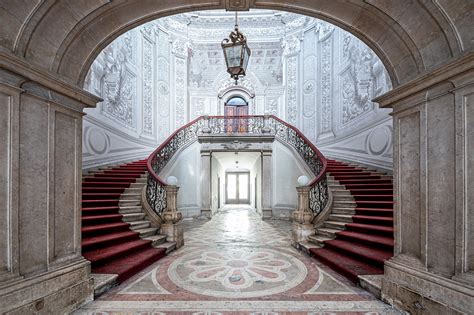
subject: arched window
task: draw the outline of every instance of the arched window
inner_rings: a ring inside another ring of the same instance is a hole
[[[239,96],[234,96],[230,98],[229,98],[226,103],[227,106],[246,106],[248,105],[247,101],[243,98]]]

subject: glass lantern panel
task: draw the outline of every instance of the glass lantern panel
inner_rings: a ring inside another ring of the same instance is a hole
[[[240,67],[241,57],[243,45],[236,45],[235,46],[225,47],[227,62],[228,67]]]
[[[248,64],[248,63],[250,56],[249,52],[247,47],[246,46],[243,53],[244,57],[243,55],[244,60],[243,61],[243,69],[246,71]]]

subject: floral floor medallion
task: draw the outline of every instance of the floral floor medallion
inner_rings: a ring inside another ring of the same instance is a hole
[[[306,278],[307,270],[303,262],[293,256],[270,249],[251,249],[245,248],[228,251],[209,250],[203,251],[194,251],[179,258],[172,263],[168,271],[169,278],[177,285],[195,293],[219,297],[239,298],[250,297],[256,297],[274,294],[286,291],[298,285]]]

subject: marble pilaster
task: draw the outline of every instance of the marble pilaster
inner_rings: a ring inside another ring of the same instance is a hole
[[[459,60],[430,73],[408,84],[399,87],[376,100],[383,107],[392,107],[394,120],[394,144],[395,242],[394,257],[385,263],[385,273],[382,285],[382,298],[400,308],[416,314],[420,309],[428,314],[449,313],[468,313],[474,309],[474,226],[472,200],[474,195],[472,166],[474,162],[473,128],[474,124],[474,53]]]
[[[81,256],[80,210],[81,199],[82,117],[84,107],[92,107],[99,99],[43,72],[25,66],[20,62],[10,57],[9,62],[16,63],[17,72],[0,68],[0,166],[2,170],[0,180],[0,313],[6,312],[51,314],[66,312],[91,299],[93,292],[93,281],[90,275],[90,263]]]

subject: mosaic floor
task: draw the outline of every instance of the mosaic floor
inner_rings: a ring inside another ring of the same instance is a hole
[[[368,293],[350,283],[305,254],[296,250],[290,246],[290,222],[282,221],[264,221],[251,209],[229,207],[209,221],[196,220],[186,221],[185,246],[171,254],[116,288],[79,310],[74,314],[154,314],[354,314],[400,314]]]

